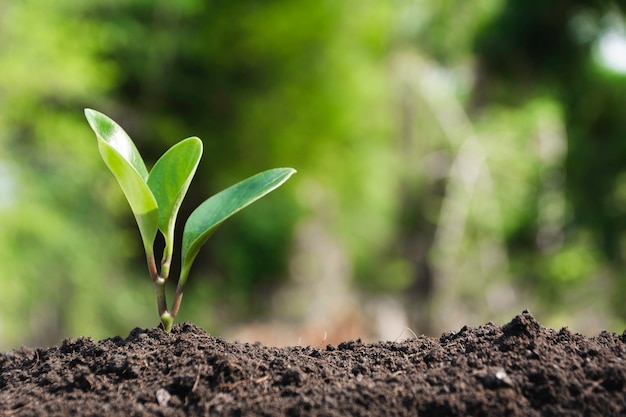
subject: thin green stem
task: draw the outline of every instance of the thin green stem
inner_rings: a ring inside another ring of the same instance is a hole
[[[152,280],[155,283],[158,278],[158,273],[154,256],[154,254],[155,253],[146,251],[146,256],[148,267],[149,273]]]
[[[173,324],[173,318],[167,309],[167,305],[165,287],[166,278],[160,276],[157,270],[156,263],[154,256],[154,253],[150,253],[146,252],[146,254],[149,272],[154,285],[157,303],[158,313],[164,328],[168,332],[170,332]]]
[[[179,279],[177,285],[177,286],[171,311],[172,317],[176,317],[182,301],[183,294],[184,288],[190,269],[190,265],[188,264],[182,266]]]
[[[165,331],[169,333],[171,330],[173,326],[174,319],[173,318],[169,312],[167,312],[160,316],[163,327]]]
[[[176,290],[173,303],[172,306],[171,313],[172,317],[176,317],[177,314],[181,304],[183,295],[183,284],[182,286],[179,280]]]
[[[168,312],[166,299],[165,288],[165,279],[159,277],[154,283],[156,296],[157,300],[157,304],[159,317]]]
[[[173,250],[173,239],[166,237],[166,242],[165,247],[163,253],[161,264],[161,269],[160,276],[167,280],[169,276]]]

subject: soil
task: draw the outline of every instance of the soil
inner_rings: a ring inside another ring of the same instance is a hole
[[[626,416],[626,336],[604,332],[595,337],[573,334],[564,328],[559,331],[542,327],[529,312],[524,312],[502,327],[490,323],[476,328],[464,327],[458,332],[445,333],[439,338],[421,337],[401,342],[363,343],[359,341],[347,341],[336,346],[272,348],[257,344],[232,343],[212,336],[190,323],[177,324],[170,335],[159,329],[134,329],[127,338],[116,337],[98,342],[85,338],[64,340],[60,346],[33,349],[21,348],[0,355],[0,416],[23,416],[186,416],[526,416]]]

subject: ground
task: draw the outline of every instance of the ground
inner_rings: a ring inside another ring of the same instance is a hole
[[[256,344],[231,343],[211,336],[191,323],[177,324],[170,335],[159,329],[134,329],[127,338],[116,337],[98,342],[85,338],[67,339],[59,346],[38,349],[24,348],[0,354],[0,416],[186,416],[488,416],[626,416],[626,334],[602,333],[595,337],[572,334],[567,329],[555,330],[542,327],[529,312],[524,312],[502,327],[492,324],[446,333],[439,338],[421,337],[401,342],[363,343],[353,340],[324,348],[302,347],[274,348]]]

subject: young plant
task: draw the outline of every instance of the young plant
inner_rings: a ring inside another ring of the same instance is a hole
[[[133,141],[119,125],[107,116],[94,110],[85,109],[85,116],[97,137],[99,150],[104,161],[117,180],[127,199],[138,224],[146,255],[149,272],[155,287],[158,311],[164,330],[170,332],[181,303],[184,289],[191,267],[201,247],[211,235],[227,218],[279,187],[296,171],[291,168],[280,168],[264,171],[238,183],[209,198],[194,210],[187,220],[183,232],[181,256],[181,270],[172,306],[169,310],[166,302],[165,284],[169,276],[174,244],[174,232],[177,214],[197,168],[203,149],[201,140],[196,137],[190,137],[173,146],[160,158],[149,172]],[[154,243],[159,230],[163,236],[165,243],[159,271],[155,262]]]

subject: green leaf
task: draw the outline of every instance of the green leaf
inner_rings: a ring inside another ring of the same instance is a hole
[[[259,173],[228,188],[211,197],[194,210],[186,222],[183,234],[182,251],[182,267],[179,285],[183,286],[187,278],[190,268],[198,253],[200,248],[217,228],[222,223],[231,216],[277,188],[296,172],[293,168],[277,168]]]
[[[184,140],[173,146],[159,159],[150,172],[147,182],[158,204],[159,210],[159,227],[163,233],[168,245],[172,244],[173,235],[177,213],[194,175],[201,157],[203,148],[201,140],[195,136]]]
[[[105,163],[116,178],[126,197],[137,221],[145,248],[148,254],[153,252],[152,246],[158,229],[159,217],[157,202],[146,182],[148,174],[145,164],[131,139],[119,125],[102,113],[89,109],[85,109],[85,115],[91,127],[96,134],[100,153]]]
[[[111,147],[131,165],[145,181],[148,177],[148,171],[145,164],[134,143],[123,129],[114,121],[107,116],[101,113],[91,109],[85,109],[85,115],[91,127],[96,134],[98,138],[105,142]]]

